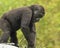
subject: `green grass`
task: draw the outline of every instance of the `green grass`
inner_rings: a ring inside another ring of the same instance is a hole
[[[9,10],[20,7],[24,6],[28,6],[34,4],[39,4],[43,6],[44,6],[46,14],[45,15],[37,24],[36,22],[36,33],[37,31],[36,40],[36,48],[60,48],[60,0],[44,0],[46,1],[42,0],[0,0],[0,17],[6,12]],[[20,46],[24,46],[28,44],[27,43],[21,31],[20,29],[19,31],[17,31],[18,36],[17,34],[18,37],[19,43]],[[21,37],[23,36],[23,38]],[[21,39],[22,39],[22,40],[21,41]]]

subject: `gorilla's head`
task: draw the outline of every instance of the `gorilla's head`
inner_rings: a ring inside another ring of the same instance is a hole
[[[44,7],[39,5],[33,5],[31,6],[32,12],[33,16],[32,14],[33,18],[34,23],[35,22],[40,20],[40,18],[42,18],[44,16],[45,12]]]

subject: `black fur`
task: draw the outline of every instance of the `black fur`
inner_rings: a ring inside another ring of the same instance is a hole
[[[0,39],[1,44],[2,42],[4,42],[2,43],[7,42],[9,35],[11,38],[11,42],[15,43],[16,47],[18,43],[16,35],[16,31],[19,29],[21,29],[28,43],[28,48],[31,47],[31,48],[35,48],[34,44],[35,46],[35,33],[36,35],[35,26],[35,22],[39,21],[40,18],[44,16],[45,12],[43,7],[39,5],[31,5],[33,6],[24,7],[15,9],[8,12],[4,14],[0,20],[0,27],[3,31],[4,32]]]

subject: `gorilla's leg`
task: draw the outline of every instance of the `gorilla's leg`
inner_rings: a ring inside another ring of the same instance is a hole
[[[0,43],[7,43],[8,39],[10,35],[10,33],[11,32],[7,31],[5,32],[4,32],[0,39]]]
[[[3,19],[2,17],[0,20],[0,28],[3,32],[3,33],[0,37],[0,43],[7,43],[8,39],[10,35],[10,28],[11,30],[10,25],[7,20]]]
[[[16,32],[15,31],[11,31],[10,35],[11,39],[10,42],[15,43],[15,46],[19,46],[16,44],[18,44],[18,40],[16,34]]]

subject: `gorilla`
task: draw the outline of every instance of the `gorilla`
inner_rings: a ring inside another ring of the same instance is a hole
[[[15,43],[15,46],[19,46],[16,44],[18,44],[18,40],[16,35],[16,31],[19,29],[21,29],[22,32],[28,43],[28,48],[35,48],[35,39],[36,35],[35,22],[38,22],[40,19],[41,18],[44,16],[45,12],[45,10],[43,6],[39,5],[30,5],[32,6],[27,6],[15,9],[12,10],[6,13],[4,13],[0,20],[0,29],[4,30],[3,31],[3,33],[0,38],[0,43],[6,43],[9,37],[11,37],[10,42]]]

